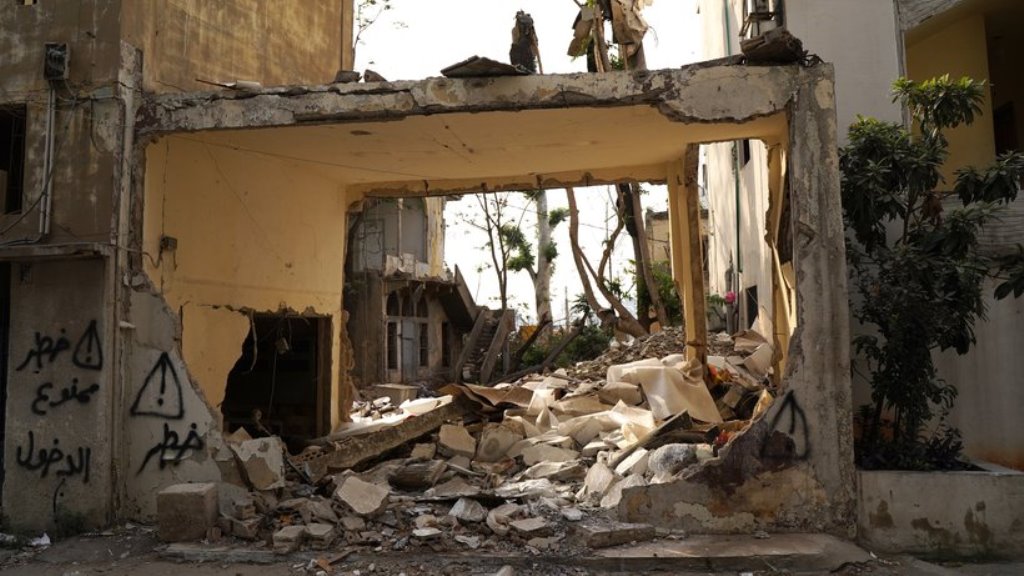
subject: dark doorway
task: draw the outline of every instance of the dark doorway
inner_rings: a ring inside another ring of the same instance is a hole
[[[6,408],[9,356],[9,343],[11,300],[11,263],[0,263],[0,497],[2,497],[4,484],[5,454],[4,450],[6,431]]]
[[[222,406],[225,428],[229,433],[243,426],[252,436],[279,435],[287,442],[292,439],[305,439],[322,436],[329,431],[330,361],[330,318],[288,315],[258,314],[253,317],[252,327],[242,347],[241,356],[229,374],[225,398]]]

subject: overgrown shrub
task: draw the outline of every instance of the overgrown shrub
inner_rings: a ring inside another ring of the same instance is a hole
[[[873,404],[859,411],[862,433],[855,444],[858,464],[866,468],[930,469],[955,467],[961,448],[959,433],[943,421],[956,400],[957,388],[938,377],[932,355],[934,351],[952,349],[964,355],[975,342],[974,323],[985,315],[983,284],[990,277],[1001,282],[994,293],[997,298],[1024,294],[1024,251],[994,259],[979,249],[979,231],[1016,198],[1024,167],[1024,156],[1014,153],[1001,154],[993,165],[983,169],[968,167],[957,170],[953,191],[943,191],[940,170],[948,158],[948,144],[943,131],[972,123],[980,112],[985,84],[966,78],[955,81],[946,76],[918,83],[903,78],[894,83],[894,98],[910,110],[917,129],[912,134],[904,126],[861,117],[849,129],[849,144],[840,150],[844,220],[852,238],[847,247],[852,287],[858,297],[853,302],[854,316],[874,332],[854,338],[855,350],[867,361]],[[962,206],[949,209],[947,201],[956,198]]]

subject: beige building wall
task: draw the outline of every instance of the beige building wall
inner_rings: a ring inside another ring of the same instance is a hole
[[[144,85],[147,90],[162,92],[208,90],[213,88],[196,80],[227,82],[239,80],[257,81],[266,86],[297,84],[313,85],[330,83],[351,50],[351,15],[343,7],[351,11],[351,0],[319,0],[314,2],[291,0],[122,0],[122,34],[125,41],[143,50],[145,55]]]
[[[907,74],[912,79],[920,81],[947,74],[954,78],[968,76],[976,80],[988,80],[989,73],[984,15],[978,14],[954,21],[953,23],[921,38],[915,38],[913,34],[909,36],[907,46]],[[981,114],[971,126],[962,126],[947,133],[950,157],[942,171],[948,188],[955,183],[955,170],[966,165],[985,166],[995,158],[994,132],[992,122],[992,102],[990,89],[985,91]]]
[[[335,182],[299,163],[207,144],[197,137],[172,135],[147,148],[145,231],[146,272],[154,286],[182,320],[181,344],[186,365],[213,408],[223,400],[227,374],[239,356],[249,326],[247,311],[264,312],[288,311],[330,317],[332,329],[331,352],[332,423],[337,423],[341,357],[340,334],[344,323],[342,315],[342,268],[344,263],[346,203],[344,190]],[[161,235],[177,239],[177,250],[160,252]]]

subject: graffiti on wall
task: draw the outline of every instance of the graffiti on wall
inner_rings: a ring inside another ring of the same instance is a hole
[[[158,470],[164,470],[168,465],[175,466],[186,459],[195,451],[205,448],[204,441],[197,431],[197,424],[192,422],[186,432],[179,432],[171,427],[171,422],[183,420],[185,416],[182,384],[177,370],[168,353],[163,352],[148,372],[138,392],[130,409],[130,414],[134,417],[152,417],[164,420],[162,436],[146,453],[136,473],[141,475],[154,459],[158,464]]]
[[[37,374],[38,381],[27,384],[36,386],[27,407],[36,418],[36,426],[30,426],[23,439],[15,447],[15,462],[17,466],[40,479],[57,479],[52,498],[55,511],[70,479],[86,484],[90,482],[92,447],[86,443],[70,441],[53,431],[47,420],[53,412],[90,404],[94,395],[100,391],[99,374],[104,365],[103,347],[96,319],[90,321],[82,334],[69,334],[68,329],[61,328],[49,333],[38,331],[34,332],[28,352],[14,370],[30,378]]]
[[[781,405],[771,421],[769,431],[761,447],[761,456],[766,459],[787,460],[805,460],[809,457],[811,450],[811,442],[810,431],[807,416],[797,399],[795,393],[791,391],[781,398]]]
[[[133,416],[153,416],[173,420],[181,420],[184,416],[183,394],[179,376],[168,354],[164,351],[146,377],[131,407],[130,412]]]
[[[35,332],[33,345],[22,362],[14,370],[22,371],[29,367],[37,374],[46,366],[54,364],[58,360],[62,353],[71,349],[71,342],[67,337],[65,329],[61,329],[56,337]],[[72,362],[74,366],[87,370],[100,371],[103,367],[103,351],[96,320],[92,320],[75,345],[72,355]]]

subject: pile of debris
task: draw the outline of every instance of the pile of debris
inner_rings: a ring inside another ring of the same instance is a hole
[[[769,375],[772,352],[770,344],[753,332],[715,339],[728,356],[710,356],[707,368],[676,353],[648,357],[683,350],[681,333],[669,331],[609,352],[602,358],[572,370],[532,376],[490,387],[456,383],[441,389],[442,397],[410,399],[402,389],[356,406],[353,421],[292,457],[282,458],[283,447],[277,438],[228,438],[250,490],[220,504],[219,532],[244,539],[261,540],[283,554],[303,545],[320,549],[340,543],[386,550],[426,547],[435,551],[469,549],[539,552],[557,546],[560,554],[652,538],[656,533],[652,527],[617,523],[614,514],[626,489],[671,481],[717,456],[719,448],[772,403]],[[582,377],[604,366],[601,379]]]

